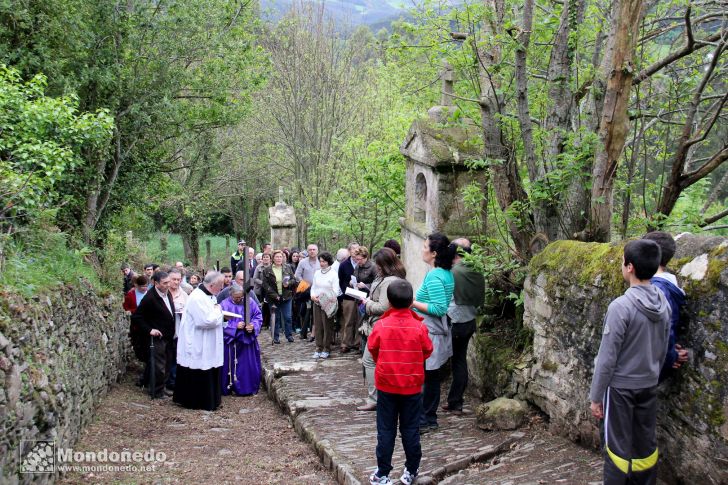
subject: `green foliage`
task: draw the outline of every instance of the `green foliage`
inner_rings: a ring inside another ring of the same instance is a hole
[[[328,201],[325,207],[311,212],[309,220],[309,233],[313,241],[330,242],[339,246],[346,246],[349,241],[356,241],[372,249],[390,238],[399,238],[398,216],[404,211],[404,158],[398,154],[386,156],[359,159],[351,171],[345,171],[337,181],[337,185],[329,194]],[[328,250],[337,250],[332,245]]]
[[[456,74],[455,91],[458,117],[481,122],[480,106],[467,100],[481,99],[483,85],[493,89],[498,97],[497,113],[492,116],[499,123],[504,145],[512,154],[528,197],[508,207],[505,216],[525,232],[547,232],[549,237],[570,238],[584,226],[573,228],[589,219],[589,203],[607,203],[607,199],[579,196],[591,190],[591,175],[598,144],[599,109],[593,109],[592,103],[603,96],[603,85],[596,79],[607,40],[601,37],[609,32],[608,8],[596,2],[585,2],[583,14],[577,12],[578,1],[535,5],[527,52],[528,106],[534,143],[535,167],[527,168],[518,110],[514,56],[520,46],[523,2],[505,1],[501,23],[487,4],[476,2],[453,5],[427,1],[411,11],[411,21],[395,23],[387,46],[388,60],[408,75],[406,85],[436,105],[440,90],[438,73],[443,59],[453,66]],[[628,236],[643,232],[646,225],[663,225],[673,231],[698,230],[705,216],[720,211],[728,195],[724,179],[725,169],[719,169],[700,189],[689,188],[666,219],[655,213],[671,171],[671,165],[687,108],[705,70],[707,49],[679,59],[633,88],[624,160],[632,166],[629,181],[621,159],[614,196],[615,226],[620,227],[623,210],[629,223]],[[660,2],[647,8],[635,57],[636,72],[667,57],[685,43],[684,15],[687,3],[681,0]],[[718,122],[706,139],[691,154],[690,171],[721,149],[728,130]],[[691,4],[694,38],[702,38],[726,27],[695,21],[702,16],[720,16],[716,4]],[[708,84],[700,110],[707,110],[701,122],[710,118],[724,87],[719,73]],[[562,8],[570,7],[564,26],[570,28],[565,55],[562,59],[554,49],[561,22]],[[568,59],[573,64],[567,75],[550,71]],[[487,54],[487,74],[480,73],[484,52],[497,54],[491,59]],[[562,98],[578,92],[582,93],[569,107]],[[468,34],[465,41],[453,39],[451,32]],[[553,127],[554,117],[563,116],[568,109],[570,114]],[[626,201],[626,195],[631,195],[630,204],[620,207],[618,201]],[[571,92],[552,94],[559,85]],[[491,31],[482,28],[490,22],[496,26]],[[725,70],[725,51],[719,69]]]
[[[249,3],[209,0],[202,2],[187,0],[165,4],[131,2],[121,6],[115,1],[50,0],[46,2],[23,2],[11,0],[0,5],[0,61],[17,66],[23,79],[31,79],[42,69],[49,77],[49,94],[77,96],[78,101],[73,103],[87,110],[107,109],[115,121],[114,150],[102,153],[84,148],[73,171],[73,178],[56,185],[64,201],[59,217],[64,229],[75,232],[81,230],[88,242],[113,228],[126,206],[142,199],[152,203],[145,209],[150,213],[163,202],[170,206],[170,195],[184,191],[188,199],[201,190],[199,173],[224,158],[227,148],[214,143],[219,133],[237,124],[248,111],[251,91],[262,84],[267,64],[260,48],[254,41],[254,10]],[[190,218],[195,221],[210,208],[207,204]]]
[[[253,3],[223,0],[183,0],[170,3],[67,0],[36,2],[9,0],[0,3],[0,63],[5,63],[0,81],[0,197],[2,216],[16,224],[46,207],[57,206],[58,226],[73,234],[82,233],[87,245],[103,245],[107,235],[120,238],[128,228],[143,239],[159,230],[180,233],[191,244],[215,225],[253,238],[266,233],[265,208],[275,200],[277,186],[283,186],[303,225],[301,237],[337,246],[353,238],[372,247],[399,234],[398,218],[404,213],[404,166],[399,147],[412,122],[441,101],[441,63],[446,60],[456,71],[454,110],[447,124],[481,123],[480,92],[490,81],[499,101],[494,117],[528,196],[500,210],[491,179],[467,186],[461,194],[480,248],[480,265],[487,274],[513,274],[508,262],[514,250],[508,231],[515,226],[529,231],[542,220],[532,216],[540,210],[557,208],[563,218],[587,215],[589,200],[574,208],[563,204],[573,193],[589,192],[591,166],[597,146],[597,112],[587,107],[602,88],[595,78],[605,45],[597,33],[609,31],[604,5],[587,1],[582,17],[577,16],[576,1],[537,4],[527,53],[528,99],[537,170],[527,170],[519,116],[513,58],[520,45],[522,2],[506,0],[503,21],[490,33],[481,28],[498,19],[485,2],[467,2],[454,5],[428,0],[412,11],[409,20],[394,22],[391,33],[372,34],[366,27],[342,36],[317,7],[293,9],[277,27],[262,24]],[[642,233],[648,225],[661,225],[674,231],[699,229],[705,217],[726,206],[725,168],[686,190],[669,217],[655,216],[687,105],[703,72],[708,48],[680,59],[641,84],[630,100],[631,126],[624,155],[615,192],[615,226],[626,212],[626,236]],[[635,66],[638,70],[665,57],[684,41],[684,0],[658,2],[646,11]],[[570,6],[567,58],[574,63],[569,74],[549,79],[555,40],[565,7]],[[556,99],[551,92],[557,85],[584,92],[557,129],[547,129]],[[695,145],[690,168],[713,153],[728,132],[720,121],[706,141]],[[488,66],[487,83],[481,78],[479,53],[493,50],[500,59]],[[701,103],[701,111],[714,106],[721,93],[720,82],[711,82],[705,91],[713,101]],[[504,160],[483,160],[469,164],[490,175]],[[700,39],[717,27],[710,22],[697,23],[693,34]],[[712,5],[693,4],[693,19],[714,13]],[[480,147],[481,139],[464,140],[465,148]],[[466,41],[453,39],[451,32],[467,33]]]
[[[584,177],[584,172],[589,173],[598,140],[597,134],[583,128],[576,133],[568,134],[564,149],[552,162],[550,169],[542,179],[530,182],[530,201],[535,204],[544,203],[551,203],[558,200],[567,192],[574,182]]]
[[[487,282],[486,293],[487,299],[501,306],[505,300],[510,300],[517,307],[522,307],[523,303],[521,292],[524,276],[523,268],[515,259],[511,258],[507,240],[498,231],[498,227],[506,223],[501,218],[503,214],[492,206],[487,209],[489,225],[484,225],[482,208],[485,204],[488,208],[488,200],[493,198],[492,192],[475,180],[463,188],[462,195],[465,212],[472,215],[468,220],[468,224],[475,236],[471,238],[471,253],[460,252],[466,265],[483,274]],[[470,170],[485,168],[491,166],[492,162],[480,160],[469,163]]]
[[[357,86],[361,91],[362,111],[361,120],[357,120],[357,129],[337,141],[338,159],[323,167],[324,173],[329,174],[324,184],[329,189],[320,192],[318,205],[311,208],[308,219],[309,240],[317,241],[332,249],[343,246],[353,239],[373,250],[389,238],[399,239],[400,233],[399,218],[405,213],[405,162],[399,148],[411,125],[424,111],[420,98],[401,95],[400,88],[403,74],[393,65],[371,61],[366,65],[359,66],[365,73],[364,81]]]
[[[78,113],[78,100],[72,96],[53,98],[45,95],[46,77],[37,75],[27,82],[22,81],[17,70],[0,65],[0,179],[3,183],[0,192],[0,225],[35,217],[43,210],[66,202],[64,195],[58,191],[59,185],[73,179],[74,171],[85,164],[84,151],[104,156],[103,148],[110,138],[114,122],[105,109],[92,113]]]
[[[88,260],[93,251],[87,247],[76,247],[65,233],[59,231],[54,225],[56,215],[54,210],[47,210],[36,213],[33,222],[12,236],[5,235],[0,241],[0,252],[6,258],[0,274],[0,286],[14,289],[25,296],[32,296],[42,289],[55,289],[64,284],[77,285],[91,285],[96,288],[101,288],[101,281],[96,271]]]

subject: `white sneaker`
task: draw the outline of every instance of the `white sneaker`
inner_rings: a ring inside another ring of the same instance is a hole
[[[321,353],[319,352],[314,352],[313,357],[315,359],[321,358]]]
[[[321,359],[325,359],[329,358],[329,352],[322,352],[320,353],[320,357]]]
[[[400,482],[405,485],[411,485],[414,481],[416,477],[416,474],[414,475],[410,473],[406,467],[405,467],[402,474],[400,478]]]
[[[376,470],[369,476],[370,484],[371,485],[391,485],[392,483],[389,477],[388,476],[384,476],[382,477],[378,476],[378,470]]]

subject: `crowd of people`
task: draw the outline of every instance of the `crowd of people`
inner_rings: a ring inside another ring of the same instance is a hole
[[[275,249],[267,243],[258,254],[241,240],[227,267],[199,275],[188,271],[180,261],[168,269],[149,263],[138,276],[124,264],[124,308],[131,316],[130,336],[136,356],[147,364],[137,383],[156,397],[170,397],[186,408],[214,410],[221,404],[221,395],[250,395],[258,393],[261,377],[259,333],[265,326],[271,329],[272,345],[281,345],[281,332],[290,345],[298,338],[316,343],[312,359],[328,359],[333,352],[361,352],[367,400],[357,411],[377,411],[377,468],[369,478],[371,484],[387,485],[398,424],[407,461],[399,482],[409,485],[416,478],[421,458],[420,435],[438,429],[438,411],[462,415],[468,376],[466,355],[468,343],[475,332],[477,309],[484,303],[485,283],[483,275],[465,263],[472,246],[464,237],[451,242],[444,234],[432,233],[424,240],[421,259],[431,267],[416,292],[407,280],[398,242],[389,240],[370,257],[369,249],[354,242],[332,254],[311,243],[303,250],[285,248]],[[674,240],[664,233],[652,233],[638,244],[626,247],[623,274],[631,286],[623,300],[608,312],[591,394],[593,416],[615,415],[607,428],[615,441],[607,441],[607,451],[629,454],[623,438],[633,424],[626,418],[637,404],[654,408],[658,374],[664,377],[687,361],[687,352],[674,342],[677,310],[685,296],[664,268],[674,252]],[[629,337],[637,343],[625,350],[614,341],[646,326],[641,320],[661,323],[646,328],[652,346],[646,350],[637,337]],[[445,404],[440,405],[442,368],[450,360],[453,378]],[[639,424],[647,431],[637,450],[654,450],[654,420]],[[623,472],[622,459],[612,459],[611,475]],[[646,463],[639,464],[653,472],[656,450]],[[647,316],[634,315],[634,305]],[[640,322],[630,328],[629,317]],[[619,326],[619,336],[608,331]]]
[[[201,274],[188,270],[181,261],[169,268],[147,263],[143,273],[136,275],[128,265],[121,266],[124,277],[124,308],[131,316],[130,337],[135,354],[146,366],[137,383],[158,398],[172,397],[175,403],[194,409],[216,410],[223,394],[248,395],[258,393],[261,372],[259,334],[267,326],[271,331],[273,345],[280,345],[283,337],[289,345],[300,339],[315,342],[314,359],[328,359],[334,351],[342,353],[361,352],[367,399],[357,411],[375,411],[396,418],[397,401],[390,399],[383,405],[379,397],[394,394],[392,384],[382,386],[384,381],[401,379],[401,367],[382,358],[388,350],[377,337],[377,322],[395,315],[410,314],[431,347],[426,359],[421,354],[418,368],[408,367],[408,393],[418,387],[407,402],[418,401],[409,416],[418,435],[436,429],[440,390],[440,370],[447,359],[453,358],[453,382],[444,411],[462,414],[463,395],[467,382],[466,343],[475,331],[476,308],[481,305],[485,292],[483,276],[462,264],[462,256],[470,250],[470,242],[462,238],[451,243],[443,234],[432,234],[425,240],[422,259],[433,267],[414,297],[400,258],[400,245],[391,239],[372,255],[369,249],[354,242],[332,254],[311,243],[304,249],[275,248],[265,243],[258,254],[242,240],[231,257],[230,266]],[[408,461],[407,473],[413,478],[417,473],[419,458]],[[391,459],[392,449],[381,449],[383,463]],[[473,288],[455,293],[459,280]],[[372,345],[366,345],[374,334]]]

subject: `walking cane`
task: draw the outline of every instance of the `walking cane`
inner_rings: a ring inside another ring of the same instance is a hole
[[[150,336],[151,339],[150,344],[149,369],[149,386],[151,399],[155,399],[156,383],[155,357],[154,342],[154,336]]]
[[[270,311],[270,325],[272,344],[274,343],[275,337],[275,330],[276,312],[276,308],[278,308],[274,305],[270,305],[269,303]]]

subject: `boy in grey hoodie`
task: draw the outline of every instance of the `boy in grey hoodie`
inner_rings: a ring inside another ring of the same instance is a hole
[[[604,485],[631,483],[654,484],[656,480],[656,465],[658,456],[655,433],[658,377],[666,354],[670,327],[671,310],[663,293],[649,282],[661,263],[660,247],[652,240],[629,241],[624,250],[622,273],[631,288],[610,304],[605,317],[602,338],[597,358],[590,392],[591,412],[594,417],[603,419],[605,452]]]

